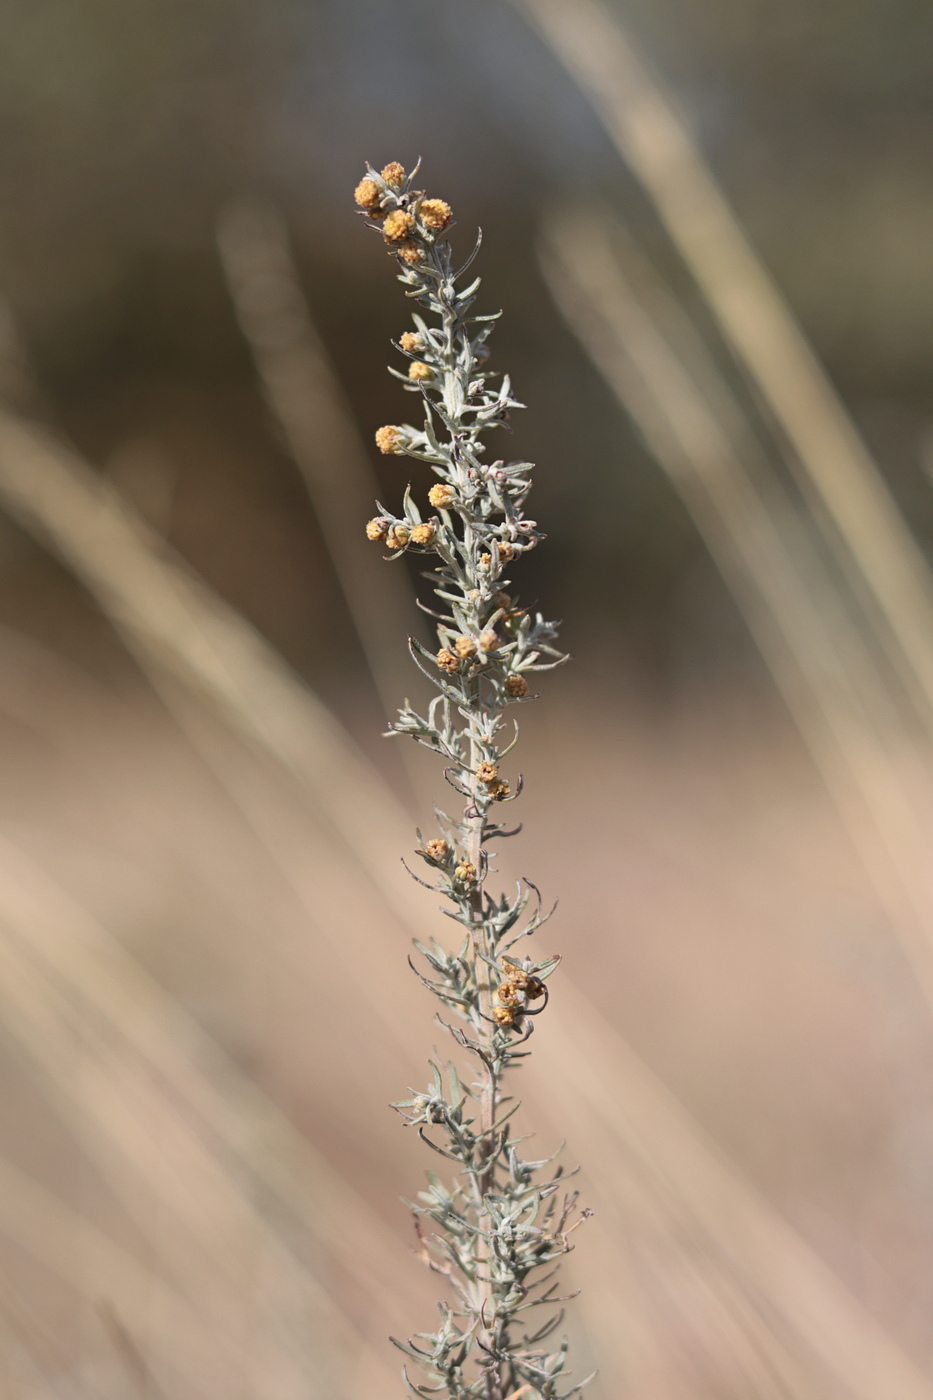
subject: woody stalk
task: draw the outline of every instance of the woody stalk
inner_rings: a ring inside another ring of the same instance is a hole
[[[503,775],[503,764],[518,740],[518,727],[505,712],[533,700],[528,677],[566,660],[554,646],[556,626],[521,606],[506,575],[543,537],[525,513],[532,463],[487,461],[484,434],[504,425],[516,406],[507,375],[496,384],[484,367],[496,315],[471,314],[480,280],[467,277],[480,243],[456,272],[448,237],[453,221],[450,205],[417,189],[400,164],[392,163],[379,172],[369,167],[355,192],[357,207],[397,261],[400,281],[414,304],[413,325],[395,344],[407,368],[389,370],[421,402],[424,426],[386,425],[375,434],[381,453],[423,461],[438,479],[428,490],[425,515],[407,486],[400,516],[384,509],[365,526],[368,539],[385,547],[389,561],[411,552],[431,558],[432,606],[421,605],[437,624],[437,653],[410,638],[412,658],[437,691],[423,716],[405,702],[391,732],[410,736],[442,757],[445,779],[464,804],[456,816],[435,808],[439,834],[419,840],[418,854],[432,874],[420,882],[444,898],[444,911],[462,930],[457,948],[414,942],[421,962],[415,973],[441,1003],[440,1021],[469,1058],[475,1077],[464,1082],[455,1064],[431,1063],[431,1083],[394,1106],[448,1167],[447,1181],[429,1171],[427,1189],[412,1203],[423,1260],[446,1281],[448,1297],[438,1303],[439,1327],[396,1343],[421,1372],[404,1380],[418,1396],[445,1395],[452,1400],[567,1400],[586,1383],[569,1383],[567,1344],[545,1345],[563,1319],[556,1272],[574,1229],[585,1219],[553,1158],[529,1161],[513,1125],[518,1103],[504,1091],[504,1080],[526,1055],[536,1017],[548,1006],[547,980],[560,959],[525,957],[518,947],[547,920],[536,887],[526,880],[511,894],[492,895],[487,888],[493,842],[515,835],[500,814],[522,791]]]

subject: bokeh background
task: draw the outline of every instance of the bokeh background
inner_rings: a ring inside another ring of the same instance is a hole
[[[435,1286],[415,1258],[405,1205],[428,1165],[386,1104],[420,1081],[441,1034],[404,963],[409,938],[441,923],[428,894],[402,885],[398,862],[440,791],[430,765],[379,738],[399,677],[417,574],[367,555],[360,528],[376,492],[390,505],[421,468],[377,455],[372,431],[411,410],[384,368],[408,314],[390,260],[351,209],[363,161],[424,160],[424,185],[453,204],[464,254],[482,225],[483,310],[504,309],[493,352],[529,406],[500,452],[538,462],[534,513],[550,537],[522,569],[521,594],[561,618],[574,665],[546,677],[523,732],[525,834],[501,863],[562,902],[540,945],[565,957],[527,1081],[525,1123],[549,1149],[564,1140],[595,1213],[567,1267],[578,1375],[599,1366],[591,1394],[647,1400],[922,1400],[933,1396],[933,876],[931,868],[933,389],[933,13],[915,0],[653,0],[391,0],[8,0],[0,13],[0,1062],[0,1344],[4,1398],[355,1400],[404,1392],[388,1337],[431,1325]]]

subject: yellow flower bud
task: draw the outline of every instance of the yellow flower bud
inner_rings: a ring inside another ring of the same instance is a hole
[[[443,199],[430,199],[422,202],[420,209],[420,217],[425,226],[433,231],[439,231],[446,227],[451,221],[453,216],[451,207]]]
[[[383,233],[386,240],[391,243],[401,243],[407,240],[414,226],[414,219],[411,213],[406,210],[394,210],[387,215],[383,224]]]
[[[453,487],[446,483],[438,483],[429,489],[428,498],[431,505],[440,508],[446,508],[457,498]]]
[[[379,187],[372,178],[364,178],[358,185],[354,192],[354,198],[357,205],[367,210],[371,211],[377,208],[381,200],[381,192]]]

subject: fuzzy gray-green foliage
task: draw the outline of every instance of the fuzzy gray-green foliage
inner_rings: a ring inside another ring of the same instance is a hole
[[[512,1124],[518,1104],[503,1091],[503,1077],[526,1053],[535,1018],[547,1005],[546,981],[559,959],[525,959],[516,949],[547,917],[533,885],[496,898],[486,891],[491,841],[512,835],[500,818],[501,804],[517,797],[500,771],[519,734],[504,718],[507,707],[532,699],[527,677],[565,660],[554,647],[555,625],[520,608],[505,574],[543,537],[524,513],[532,463],[484,462],[483,433],[505,423],[515,402],[507,376],[494,388],[483,368],[495,316],[470,315],[479,281],[464,277],[480,245],[456,273],[448,240],[451,212],[444,202],[428,200],[396,166],[381,174],[369,168],[356,197],[398,257],[399,279],[421,312],[396,348],[411,361],[407,374],[392,371],[424,404],[424,426],[390,425],[376,433],[381,450],[427,461],[439,479],[428,496],[437,511],[424,519],[408,489],[398,517],[385,510],[366,527],[371,540],[386,542],[392,559],[409,550],[436,556],[433,574],[439,652],[410,643],[415,661],[439,692],[423,716],[405,703],[393,728],[440,754],[447,781],[466,803],[457,817],[437,810],[440,835],[421,843],[418,853],[432,870],[431,887],[447,901],[444,912],[464,929],[456,951],[416,943],[421,980],[442,1002],[441,1020],[475,1067],[476,1081],[464,1084],[455,1065],[431,1065],[431,1083],[393,1107],[454,1170],[452,1182],[429,1172],[427,1188],[413,1205],[427,1263],[447,1280],[449,1296],[439,1304],[440,1326],[398,1344],[424,1374],[407,1382],[418,1395],[442,1394],[456,1400],[505,1400],[515,1391],[540,1400],[565,1400],[583,1387],[568,1380],[566,1343],[545,1345],[562,1321],[556,1271],[573,1229],[583,1219],[554,1159],[526,1160]]]

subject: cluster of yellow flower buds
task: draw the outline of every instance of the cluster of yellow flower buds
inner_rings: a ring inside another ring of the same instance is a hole
[[[397,162],[390,162],[378,175],[373,171],[358,184],[354,193],[355,201],[360,210],[374,219],[381,219],[383,235],[391,250],[410,266],[415,266],[423,260],[425,242],[431,240],[451,224],[454,215],[450,205],[441,198],[426,199],[421,192],[408,190],[405,169]]]

